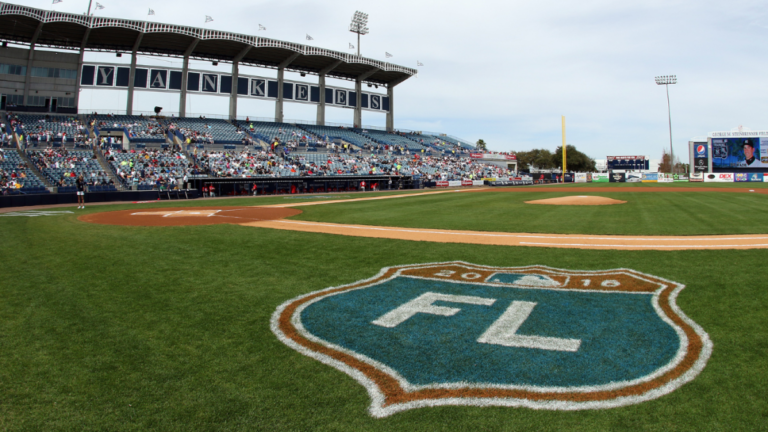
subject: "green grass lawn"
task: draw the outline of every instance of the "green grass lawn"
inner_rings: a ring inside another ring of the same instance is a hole
[[[0,430],[156,431],[177,430],[320,430],[324,431],[459,430],[606,430],[767,430],[768,400],[765,396],[768,373],[768,288],[761,275],[768,251],[589,251],[425,243],[289,232],[228,225],[163,228],[105,226],[82,223],[73,215],[30,218],[0,217],[0,258],[5,264],[0,290]],[[362,386],[344,374],[296,352],[279,342],[269,329],[269,318],[279,304],[301,294],[370,277],[384,266],[454,260],[497,266],[540,264],[561,268],[593,270],[626,267],[687,284],[677,300],[682,310],[708,332],[714,344],[713,355],[699,378],[664,397],[628,407],[593,411],[559,412],[512,408],[445,407],[416,409],[377,420],[368,415],[369,398]],[[527,194],[456,194],[374,201],[391,225],[427,220],[431,224],[483,229],[467,222],[481,213],[505,213],[505,203],[494,205],[490,197],[510,199]],[[372,209],[363,203],[305,207],[302,217],[379,224]],[[717,199],[711,208],[745,205],[751,222],[760,220],[766,197],[744,195],[745,202],[734,201],[739,195],[713,194],[698,204]],[[286,202],[285,196],[265,199],[197,200],[189,205],[238,205]],[[648,212],[628,212],[625,225],[667,223]],[[560,222],[586,227],[605,222],[577,223],[577,215],[564,215]],[[88,207],[85,212],[170,205]],[[670,209],[681,198],[671,198],[665,209]],[[553,218],[543,225],[556,226]]]
[[[586,193],[594,195],[623,200],[626,204],[606,206],[559,206],[526,204],[525,201],[574,195],[566,192],[540,192],[544,187],[523,192],[454,193],[404,198],[388,201],[374,201],[336,204],[331,206],[314,206],[301,208],[304,213],[293,219],[342,223],[406,227],[509,232],[641,235],[703,235],[726,234],[768,234],[768,195],[712,192],[623,193],[616,189],[606,188],[606,193]]]

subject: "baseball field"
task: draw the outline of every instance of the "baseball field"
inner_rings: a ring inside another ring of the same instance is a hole
[[[0,257],[4,265],[0,293],[0,430],[158,431],[175,430],[320,430],[324,431],[455,430],[656,430],[661,431],[768,430],[768,274],[768,188],[762,184],[715,184],[670,184],[555,186],[486,190],[332,194],[219,199],[17,210],[0,214]],[[597,196],[621,202],[613,205],[535,205],[529,201],[576,196]],[[515,305],[529,310],[512,330],[492,332]],[[466,267],[465,281],[434,279]],[[509,234],[531,236],[535,241],[500,242]],[[439,272],[408,275],[405,269],[440,268]],[[521,336],[533,341],[522,347],[508,342]],[[432,303],[412,306],[429,293]],[[491,276],[475,282],[474,273]]]

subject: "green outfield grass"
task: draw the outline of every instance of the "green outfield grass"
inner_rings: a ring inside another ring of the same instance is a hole
[[[767,250],[709,251],[590,251],[427,243],[300,233],[227,225],[159,228],[94,225],[76,221],[76,215],[42,217],[0,217],[0,255],[5,267],[0,293],[0,430],[157,431],[177,430],[256,431],[528,430],[637,431],[767,430],[768,400],[765,396],[768,373],[768,290],[761,270],[768,259]],[[714,343],[713,355],[699,378],[666,396],[629,407],[593,411],[559,412],[512,408],[447,407],[415,409],[377,420],[368,415],[369,398],[364,388],[346,375],[298,353],[279,342],[269,329],[270,316],[278,305],[298,295],[371,277],[384,266],[456,260],[495,266],[547,265],[560,268],[594,270],[627,267],[687,284],[677,301],[682,310],[708,332]],[[565,233],[573,226],[596,233],[606,224],[635,233],[644,228],[656,233],[672,223],[676,230],[744,232],[723,207],[764,233],[767,196],[718,194],[624,194],[612,191],[608,196],[640,197],[635,209],[612,217],[614,222],[591,220],[591,214],[567,213],[536,224]],[[519,201],[527,196],[550,197],[560,193],[461,193],[303,208],[303,219],[396,225],[475,229],[495,229],[475,222],[508,217],[509,208],[525,211]],[[190,205],[249,205],[291,202],[283,197],[90,207],[77,213],[120,209]],[[682,211],[694,203],[709,216],[678,223],[642,207],[652,205],[659,199],[665,212]],[[511,222],[501,221],[499,228],[517,230]]]
[[[607,187],[604,193],[587,193],[549,192],[543,187],[523,192],[466,192],[404,198],[391,201],[375,201],[344,203],[331,206],[314,206],[301,208],[304,213],[294,219],[354,224],[507,232],[650,235],[768,234],[768,195],[712,192],[669,192],[665,193],[625,192]],[[624,204],[605,206],[559,206],[526,204],[525,201],[576,195],[593,195],[628,201]]]

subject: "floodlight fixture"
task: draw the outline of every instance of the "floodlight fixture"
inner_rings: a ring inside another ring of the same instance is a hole
[[[668,75],[664,76],[659,76],[655,77],[655,82],[656,80],[657,85],[663,85],[676,84],[677,80],[676,75]]]
[[[677,79],[676,75],[665,75],[663,76],[656,76],[655,81],[657,85],[664,85],[666,88],[666,90],[668,105],[669,135],[670,135],[670,169],[674,169],[674,153],[672,141],[671,113],[668,85],[677,84]]]
[[[357,44],[357,55],[360,56],[360,36],[365,35],[369,33],[369,28],[367,27],[368,21],[368,14],[358,11],[356,11],[353,16],[349,27],[349,31],[357,34],[358,43]]]

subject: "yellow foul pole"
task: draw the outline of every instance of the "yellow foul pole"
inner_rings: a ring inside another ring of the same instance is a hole
[[[566,170],[566,129],[565,116],[561,116],[562,120],[562,153],[563,161],[562,165],[563,183],[564,181]]]

